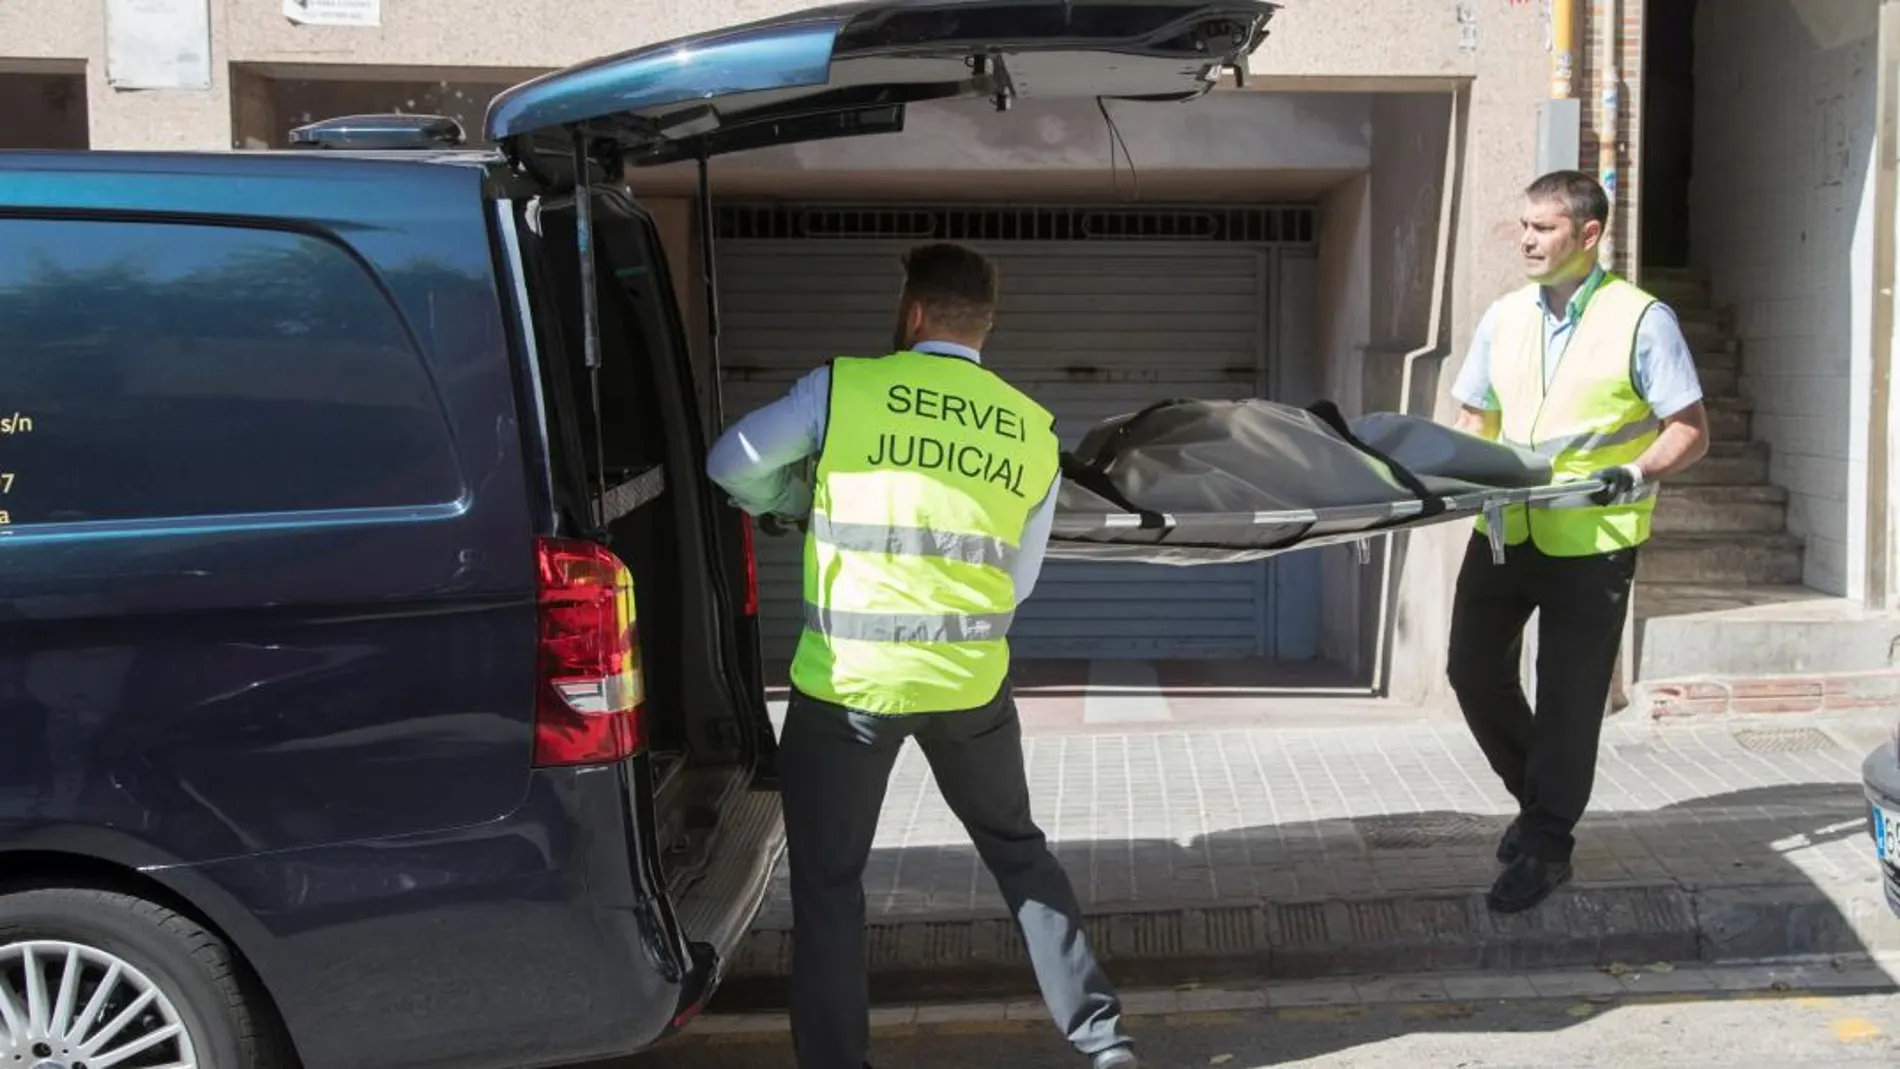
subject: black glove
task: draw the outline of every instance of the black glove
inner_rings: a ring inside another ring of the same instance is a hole
[[[1601,469],[1592,473],[1590,478],[1602,482],[1604,487],[1591,495],[1591,500],[1598,505],[1611,505],[1627,500],[1642,484],[1640,476],[1628,466],[1617,466]]]

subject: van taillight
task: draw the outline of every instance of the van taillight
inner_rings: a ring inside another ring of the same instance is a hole
[[[536,766],[583,765],[617,762],[639,751],[644,745],[641,711],[644,694],[631,571],[612,552],[597,544],[581,540],[541,539],[537,541],[539,651],[534,756]]]
[[[759,590],[757,560],[753,522],[750,516],[741,513],[741,520],[746,580],[746,594],[743,613],[747,616],[756,616],[759,606]]]

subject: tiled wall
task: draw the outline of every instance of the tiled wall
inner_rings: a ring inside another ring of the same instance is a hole
[[[1716,301],[1733,305],[1745,362],[1743,389],[1755,399],[1754,436],[1772,444],[1772,479],[1790,490],[1789,529],[1806,538],[1805,584],[1830,593],[1850,594],[1859,540],[1851,490],[1864,481],[1864,406],[1853,405],[1856,345],[1865,352],[1866,330],[1855,331],[1871,289],[1869,165],[1874,128],[1875,4],[1820,4],[1814,0],[1703,0],[1697,22],[1695,175],[1692,182],[1691,243],[1694,260],[1711,271]]]

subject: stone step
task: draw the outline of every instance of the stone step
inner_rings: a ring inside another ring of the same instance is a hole
[[[1685,329],[1691,327],[1707,332],[1713,332],[1726,335],[1730,327],[1729,319],[1724,310],[1715,306],[1703,305],[1693,305],[1679,308],[1672,307],[1679,322]]]
[[[1700,318],[1689,316],[1679,316],[1679,326],[1692,351],[1699,357],[1706,353],[1711,355],[1739,351],[1739,345],[1726,323],[1716,317]]]
[[[1698,378],[1706,398],[1731,397],[1740,396],[1740,370],[1736,367],[1705,367],[1699,365],[1697,369]]]
[[[1752,413],[1754,409],[1753,398],[1738,395],[1725,397],[1718,396],[1705,398],[1705,403],[1708,413],[1711,439],[1715,441],[1746,441],[1752,438]]]
[[[1657,534],[1642,548],[1638,555],[1637,580],[1643,583],[1683,583],[1754,586],[1800,583],[1802,576],[1803,541],[1786,533],[1730,533],[1714,534]]]
[[[1754,485],[1727,485],[1713,484],[1667,485],[1661,491],[1654,516],[1654,529],[1657,534],[1735,533],[1771,533],[1785,530],[1787,493],[1784,488],[1765,483]]]
[[[1663,490],[1666,495],[1671,488],[1710,485],[1734,486],[1762,484],[1768,480],[1769,452],[1766,443],[1742,441],[1711,442],[1708,454],[1689,469],[1670,478]]]
[[[1646,265],[1641,270],[1642,279],[1646,282],[1655,281],[1677,281],[1707,284],[1711,275],[1705,266],[1698,264],[1680,266]]]
[[[1692,350],[1692,356],[1700,374],[1714,371],[1726,371],[1739,375],[1742,370],[1742,358],[1738,348],[1710,349]]]
[[[1699,368],[1719,368],[1740,370],[1742,366],[1741,344],[1733,338],[1717,332],[1697,331],[1685,327],[1684,334],[1685,340],[1689,345],[1694,360]]]
[[[1707,274],[1696,269],[1663,269],[1649,268],[1644,270],[1640,286],[1681,313],[1683,310],[1709,307],[1712,302],[1712,290]]]
[[[1639,582],[1635,590],[1637,678],[1650,681],[1721,677],[1759,678],[1766,676],[1876,671],[1891,668],[1890,653],[1900,636],[1900,614],[1866,609],[1860,603],[1797,585],[1742,585]]]

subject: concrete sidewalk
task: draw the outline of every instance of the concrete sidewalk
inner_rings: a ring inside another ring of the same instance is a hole
[[[1476,968],[1532,969],[1661,961],[1721,962],[1798,954],[1900,951],[1900,926],[1882,901],[1858,774],[1862,756],[1893,731],[1893,712],[1778,720],[1771,717],[1673,723],[1622,715],[1605,725],[1594,804],[1579,831],[1576,881],[1536,910],[1509,918],[1489,914],[1482,897],[1498,871],[1493,852],[1513,808],[1462,727],[1437,716],[1341,717],[1328,726],[1032,733],[1025,741],[1036,812],[1076,884],[1110,968],[1123,984],[1162,984],[1231,976],[1298,978]],[[908,746],[896,767],[867,878],[874,989],[881,1000],[1034,992],[1022,948],[991,881],[936,789],[920,752]],[[783,1001],[791,917],[783,874],[720,999],[725,1009],[771,1007]]]

